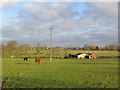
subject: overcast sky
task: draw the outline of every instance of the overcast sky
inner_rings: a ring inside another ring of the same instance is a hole
[[[118,3],[112,2],[15,2],[19,0],[15,0],[14,2],[6,2],[0,4],[0,19],[3,23],[0,23],[0,29],[2,30],[2,34],[0,35],[0,39],[2,39],[3,43],[5,43],[11,40],[15,40],[19,43],[28,43],[33,45],[39,43],[44,44],[49,46],[50,36],[50,32],[49,28],[52,27],[53,29],[53,46],[82,46],[85,44],[90,44],[105,45],[111,43],[117,43],[118,39]]]

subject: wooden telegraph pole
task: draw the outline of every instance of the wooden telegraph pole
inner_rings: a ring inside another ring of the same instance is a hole
[[[52,28],[50,28],[50,64],[52,61]]]

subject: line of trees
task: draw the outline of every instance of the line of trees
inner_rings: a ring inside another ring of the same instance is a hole
[[[92,44],[85,44],[83,48],[85,50],[110,50],[115,51],[120,51],[119,48],[120,50],[119,46],[120,48],[120,45],[116,44],[109,44],[102,47],[103,46],[100,46]]]
[[[36,54],[39,54],[40,50],[44,49],[48,49],[50,48],[45,45],[39,44],[38,44],[33,47],[31,45],[27,44],[19,44],[15,41],[9,41],[6,45],[4,44],[0,45],[2,48],[2,56],[6,56],[5,57],[13,55],[19,56],[27,52],[27,50],[29,50],[33,48],[35,48],[36,52]],[[80,46],[74,47],[63,47],[57,46],[59,47],[53,47],[53,50],[59,50],[57,49],[64,50],[62,49],[66,50],[70,49],[75,50],[107,50],[116,51],[120,51],[120,45],[116,44],[109,44],[102,47],[94,44],[86,44],[82,47],[78,47]]]

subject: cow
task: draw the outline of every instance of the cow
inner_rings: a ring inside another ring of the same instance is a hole
[[[28,58],[26,57],[25,56],[24,61],[28,61]]]
[[[36,63],[40,64],[40,58],[36,57],[35,60]]]

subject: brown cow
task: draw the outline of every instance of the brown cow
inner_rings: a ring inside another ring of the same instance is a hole
[[[40,64],[40,58],[36,57],[35,60],[36,63]]]

